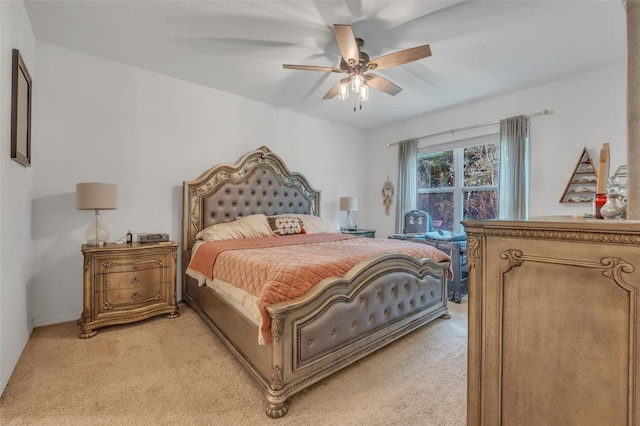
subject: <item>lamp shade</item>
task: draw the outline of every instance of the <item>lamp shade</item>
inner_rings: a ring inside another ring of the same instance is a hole
[[[341,197],[340,200],[340,211],[357,211],[358,209],[358,198],[356,197]]]
[[[117,187],[115,184],[105,183],[94,182],[90,183],[76,183],[76,208],[79,210],[112,210],[117,208]]]

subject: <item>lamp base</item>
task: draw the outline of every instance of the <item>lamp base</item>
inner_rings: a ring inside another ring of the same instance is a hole
[[[97,208],[94,212],[94,217],[85,231],[85,235],[86,244],[90,246],[103,246],[106,244],[109,237],[109,232],[105,225],[103,224],[100,212]]]
[[[348,211],[347,214],[347,222],[345,228],[349,231],[355,231],[357,230],[357,226],[354,222],[351,215],[350,211]]]

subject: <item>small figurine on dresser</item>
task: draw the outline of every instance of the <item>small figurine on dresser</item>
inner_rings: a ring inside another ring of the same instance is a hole
[[[605,204],[601,207],[600,212],[601,216],[605,219],[626,219],[626,195],[623,187],[615,175],[608,179],[606,200]]]

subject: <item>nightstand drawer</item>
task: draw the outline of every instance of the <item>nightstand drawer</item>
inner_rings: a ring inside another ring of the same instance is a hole
[[[110,312],[115,310],[130,309],[140,306],[145,306],[151,302],[164,300],[163,285],[159,283],[154,285],[149,285],[143,286],[137,289],[130,289],[112,290],[106,291],[97,295],[98,302],[99,314],[103,312]]]
[[[169,255],[159,255],[151,256],[143,254],[137,254],[139,255],[124,257],[113,257],[107,260],[100,262],[99,268],[95,273],[106,273],[104,274],[127,272],[145,271],[147,270],[166,267],[169,263]]]
[[[165,277],[168,268],[161,268],[155,267],[150,269],[144,269],[136,271],[115,273],[99,274],[96,278],[96,292],[129,289],[135,289],[156,284],[162,283],[167,281]]]

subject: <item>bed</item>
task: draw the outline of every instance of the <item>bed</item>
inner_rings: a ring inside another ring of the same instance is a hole
[[[288,411],[288,399],[298,392],[414,330],[438,318],[449,319],[447,304],[447,278],[451,272],[449,258],[438,250],[420,258],[395,250],[376,254],[358,261],[343,274],[323,278],[306,292],[290,300],[268,299],[276,302],[264,306],[269,332],[266,338],[261,333],[264,324],[251,317],[239,304],[229,300],[229,295],[193,273],[192,257],[200,256],[203,246],[197,237],[209,229],[264,215],[270,218],[288,215],[303,217],[320,216],[320,194],[303,175],[289,171],[282,159],[264,146],[246,154],[234,164],[219,164],[202,173],[196,180],[183,182],[182,268],[183,298],[198,313],[264,393],[269,418],[283,417]],[[338,234],[318,234],[312,236],[296,235],[271,238],[284,245],[293,244],[283,240],[313,238],[330,240],[329,244],[361,244],[365,239]],[[224,254],[243,251],[234,249],[216,254],[216,263],[221,263]],[[397,244],[430,247],[417,243],[393,241]]]

